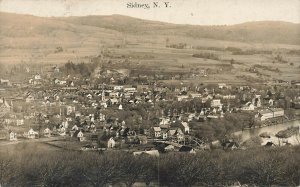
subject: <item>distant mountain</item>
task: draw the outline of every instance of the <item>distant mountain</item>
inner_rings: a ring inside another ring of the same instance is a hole
[[[287,22],[275,21],[269,21],[249,22],[241,24],[226,26],[205,26],[183,25],[166,23],[155,21],[144,20],[120,15],[114,15],[110,16],[94,16],[78,17],[58,18],[60,20],[79,25],[85,25],[109,29],[132,34],[161,34],[166,35],[170,34],[175,35],[183,35],[195,38],[208,38],[213,39],[234,41],[247,42],[272,43],[291,44],[300,45],[300,24],[296,24]]]
[[[85,36],[96,38],[103,37],[104,35],[116,34],[120,33],[141,35],[175,35],[185,36],[193,38],[204,38],[231,41],[263,43],[268,43],[289,44],[300,45],[300,24],[297,24],[285,22],[271,21],[251,22],[241,24],[226,26],[200,26],[173,24],[139,19],[121,15],[101,16],[70,17],[56,18],[44,18],[26,15],[22,15],[6,13],[0,13],[0,45],[7,40],[7,37],[11,38],[15,37],[30,38],[39,42],[38,37],[43,38],[47,43],[49,40],[57,40],[61,39],[66,42],[80,39],[84,39]]]

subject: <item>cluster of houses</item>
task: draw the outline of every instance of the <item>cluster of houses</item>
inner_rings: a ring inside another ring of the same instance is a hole
[[[118,77],[124,78],[120,72],[116,71],[111,72],[105,71],[102,75],[110,78],[110,84],[98,83],[89,79],[80,80],[79,78],[68,76],[45,77],[37,73],[32,75],[27,82],[31,85],[26,90],[8,101],[4,99],[0,99],[0,114],[4,124],[8,126],[10,125],[32,127],[23,133],[21,137],[32,139],[34,138],[58,136],[70,136],[82,142],[91,140],[93,136],[104,132],[110,135],[106,141],[108,148],[115,148],[119,141],[123,141],[125,136],[127,142],[138,142],[141,144],[147,144],[148,139],[155,141],[170,141],[176,143],[183,143],[193,130],[190,126],[190,122],[195,119],[200,122],[211,119],[222,119],[228,113],[233,113],[238,111],[256,113],[255,118],[260,121],[268,121],[272,119],[285,118],[284,109],[278,107],[276,99],[272,90],[264,95],[257,90],[248,86],[233,86],[222,83],[210,88],[201,85],[189,86],[185,83],[181,83],[177,85],[169,85],[161,81],[151,82],[146,84],[142,83],[129,85],[122,84],[118,84]],[[166,114],[160,111],[156,114],[160,121],[149,128],[144,130],[143,136],[135,130],[128,128],[125,122],[117,122],[117,119],[109,121],[104,111],[110,110],[115,111],[127,111],[129,107],[136,106],[140,104],[147,104],[153,108],[158,103],[182,103],[194,101],[194,99],[205,105],[200,108],[189,111],[170,110]],[[22,134],[11,131],[9,131],[9,140],[15,140]],[[58,67],[54,67],[53,74],[59,75],[61,72]],[[9,84],[9,81],[1,79],[1,84]]]

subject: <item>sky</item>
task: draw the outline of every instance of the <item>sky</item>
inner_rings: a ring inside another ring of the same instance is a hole
[[[0,12],[6,12],[24,14],[29,14],[44,17],[81,16],[94,15],[105,15],[120,14],[145,19],[181,24],[206,25],[228,25],[242,23],[250,21],[263,21],[267,20],[284,21],[296,23],[300,23],[300,0],[0,0]],[[149,4],[151,8],[127,8],[127,3]],[[160,8],[153,8],[153,2],[159,2]],[[163,2],[169,2],[168,7],[164,6]]]

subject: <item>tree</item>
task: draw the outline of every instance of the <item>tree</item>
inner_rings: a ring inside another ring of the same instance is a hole
[[[162,185],[175,186],[186,186],[188,187],[199,183],[203,185],[211,184],[215,179],[216,181],[219,174],[219,169],[217,169],[216,164],[210,161],[209,154],[204,153],[199,155],[183,154],[178,154],[168,155],[162,158],[160,164],[159,174],[160,178],[160,182]]]
[[[82,173],[87,183],[93,186],[97,187],[101,186],[105,186],[106,184],[115,182],[119,179],[120,173],[119,166],[120,162],[122,162],[121,158],[117,155],[110,154],[106,154],[99,157],[94,154],[87,154],[89,155],[85,155],[85,159],[89,161],[87,162],[82,161],[81,164],[82,170],[81,174]]]
[[[20,171],[15,162],[15,156],[14,158],[6,157],[5,155],[1,155],[0,158],[0,186],[9,186],[15,183],[16,185],[17,183],[18,177],[19,171]]]
[[[139,178],[143,176],[142,174],[146,168],[145,167],[144,161],[145,163],[145,157],[141,156],[138,156],[134,157],[131,155],[123,155],[122,157],[122,161],[120,164],[120,169],[122,181],[126,184],[127,187],[131,187]]]

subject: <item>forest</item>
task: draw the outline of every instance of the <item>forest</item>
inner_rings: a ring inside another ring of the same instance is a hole
[[[163,186],[224,186],[236,183],[251,185],[266,186],[276,185],[281,186],[298,186],[300,181],[300,146],[288,147],[257,148],[244,150],[230,151],[219,150],[203,151],[196,154],[182,153],[168,153],[162,154],[158,157],[151,156],[144,154],[136,156],[129,152],[110,151],[110,152],[83,152],[61,150],[53,151],[32,151],[33,144],[23,143],[17,145],[18,154],[10,152],[3,152],[0,156],[0,186],[92,186],[106,186],[109,184],[116,186],[132,186],[137,182],[143,182],[146,186],[154,183]]]

